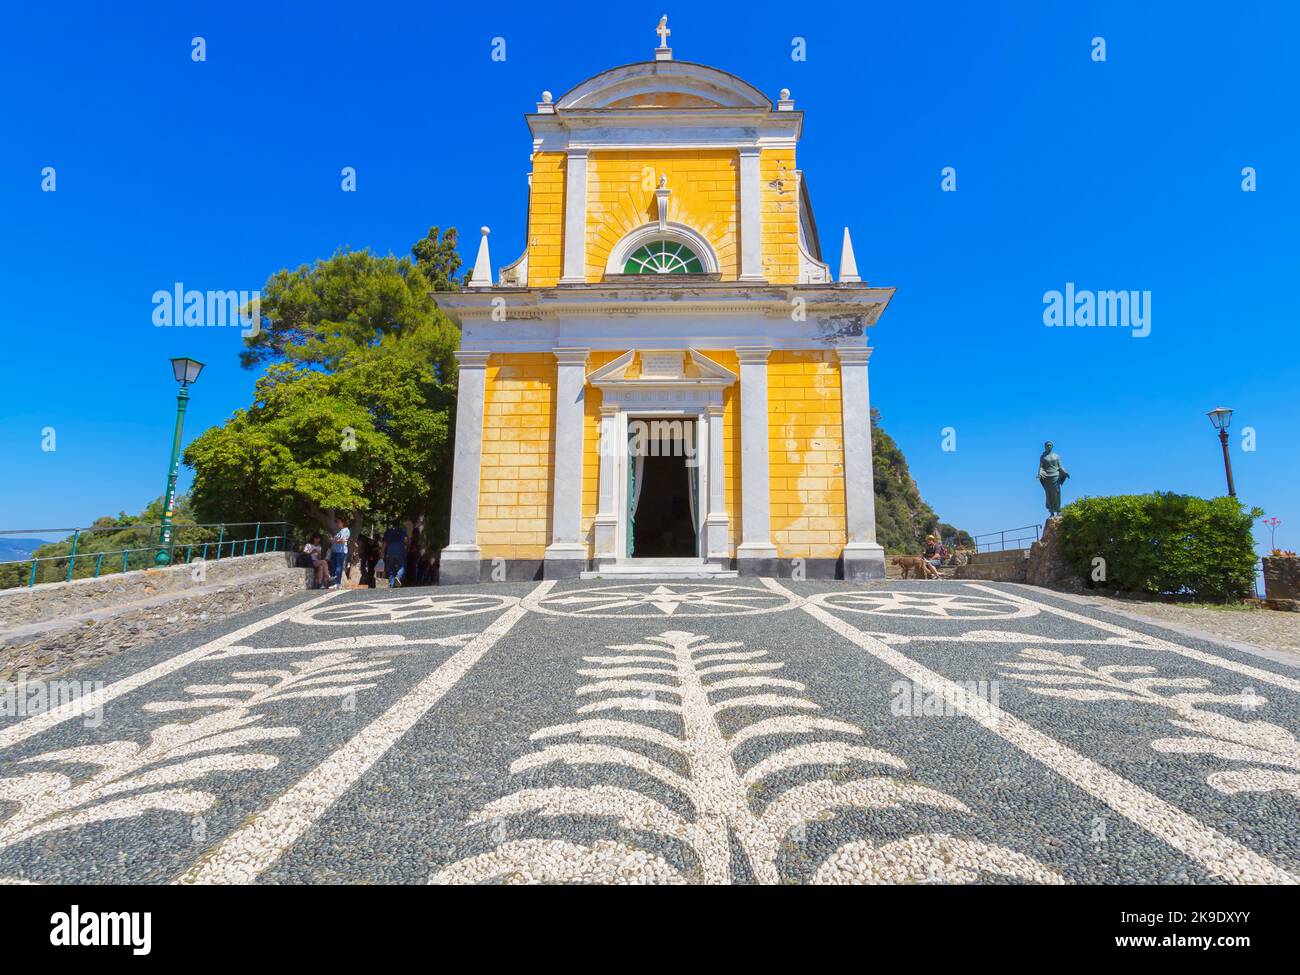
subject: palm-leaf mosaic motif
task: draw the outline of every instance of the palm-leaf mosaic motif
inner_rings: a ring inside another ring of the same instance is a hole
[[[889,776],[823,778],[789,787],[757,808],[772,775],[795,767],[872,765],[899,772],[907,767],[896,755],[862,744],[863,730],[854,724],[818,715],[819,705],[803,696],[804,684],[778,676],[783,663],[766,660],[766,652],[684,631],[667,631],[638,643],[608,647],[614,654],[588,657],[578,674],[591,680],[577,689],[579,721],[542,728],[530,737],[542,746],[511,764],[514,775],[553,765],[611,766],[638,771],[683,797],[693,813],[686,816],[645,792],[614,785],[525,788],[493,801],[471,817],[470,823],[492,824],[513,816],[611,818],[624,830],[653,834],[683,844],[693,855],[698,869],[686,873],[654,853],[621,841],[603,840],[587,846],[567,840],[527,839],[503,842],[492,851],[456,862],[435,874],[431,882],[730,883],[733,879],[733,841],[742,851],[757,883],[782,883],[778,857],[787,838],[806,824],[831,818],[838,809],[877,810],[909,805],[961,813],[972,811],[951,795]],[[936,833],[909,837],[878,847],[864,840],[845,844],[825,859],[816,872],[814,882],[970,882],[986,872],[1029,882],[1061,883],[1063,878],[1030,857],[976,840]],[[806,736],[806,742],[778,747],[745,769],[735,757],[747,743]],[[734,711],[769,713],[726,735],[718,716]],[[680,720],[680,736],[636,719],[644,714],[668,714]],[[651,756],[655,748],[671,753],[685,774]]]
[[[211,808],[217,801],[213,794],[191,785],[217,772],[267,771],[279,763],[278,757],[249,747],[300,736],[298,727],[265,725],[267,715],[255,713],[254,709],[291,700],[311,698],[340,698],[374,686],[370,679],[389,673],[388,660],[360,659],[354,653],[328,653],[278,669],[235,671],[227,683],[189,685],[184,700],[145,703],[144,712],[211,711],[188,721],[164,724],[151,730],[147,744],[122,740],[45,752],[23,760],[24,765],[47,764],[75,768],[90,766],[98,771],[82,779],[65,772],[42,770],[0,780],[0,800],[18,804],[16,810],[0,824],[0,849],[49,832],[142,815],[156,811],[195,815]]]
[[[1170,724],[1190,734],[1153,740],[1150,748],[1163,753],[1208,755],[1230,762],[1242,763],[1245,767],[1209,773],[1206,783],[1222,793],[1284,791],[1300,799],[1300,744],[1289,730],[1264,720],[1242,721],[1202,706],[1211,705],[1257,708],[1265,704],[1266,698],[1213,692],[1208,679],[1159,677],[1154,667],[1141,665],[1116,665],[1088,666],[1083,656],[1030,647],[1020,652],[1021,660],[999,664],[1009,669],[1001,676],[1025,682],[1032,693],[1084,702],[1123,701],[1168,709]]]

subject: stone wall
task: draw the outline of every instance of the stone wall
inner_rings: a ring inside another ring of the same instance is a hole
[[[1289,611],[1300,611],[1300,559],[1293,557],[1265,557],[1262,561],[1267,605],[1273,609]]]
[[[0,591],[0,680],[39,679],[150,642],[175,635],[278,600],[307,588],[310,570],[294,567],[295,553],[276,552],[154,569]]]
[[[1041,538],[1032,545],[1029,551],[1025,581],[1029,584],[1061,591],[1079,593],[1085,591],[1086,586],[1078,574],[1066,561],[1058,532],[1059,517],[1051,517],[1045,523]]]

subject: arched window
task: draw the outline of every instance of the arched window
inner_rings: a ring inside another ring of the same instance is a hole
[[[624,267],[624,274],[698,274],[705,273],[705,267],[695,252],[681,243],[669,240],[657,240],[637,248],[628,258]]]

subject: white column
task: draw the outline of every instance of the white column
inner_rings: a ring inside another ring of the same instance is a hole
[[[582,283],[586,282],[585,259],[585,239],[587,204],[588,151],[584,149],[569,149],[567,156],[566,177],[565,222],[563,245],[563,273],[559,284]]]
[[[763,281],[762,250],[762,195],[760,161],[760,149],[756,147],[743,147],[739,151],[740,207],[740,268],[739,281]]]
[[[705,557],[711,561],[719,561],[725,567],[729,566],[730,559],[729,540],[729,518],[726,510],[725,493],[725,462],[723,436],[723,406],[719,404],[709,406],[703,419],[706,427],[707,445],[702,445],[707,452],[707,479],[708,483],[707,508],[705,523]]]
[[[617,475],[618,469],[618,408],[614,406],[601,406],[599,457],[599,493],[598,510],[594,523],[594,555],[597,562],[618,560],[619,555],[617,540],[619,514],[618,507]]]
[[[837,350],[841,373],[841,382],[847,541],[843,552],[844,576],[846,580],[885,578],[884,549],[877,543],[868,374],[868,362],[873,349],[863,347]]]
[[[770,539],[770,516],[767,363],[770,349],[763,347],[739,347],[741,417],[740,444],[742,460],[741,492],[742,498],[742,543],[737,550],[738,567],[743,574],[775,576],[777,552]]]
[[[587,547],[581,537],[581,515],[584,450],[584,413],[587,348],[556,348],[557,370],[555,416],[555,433],[552,496],[552,540],[545,553],[544,578],[576,578],[586,565]]]
[[[458,393],[449,544],[441,553],[439,578],[440,584],[478,583],[481,553],[477,541],[486,372],[489,356],[486,352],[460,351],[455,354],[459,365]]]

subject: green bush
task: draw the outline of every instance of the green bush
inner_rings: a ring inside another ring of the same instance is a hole
[[[1263,514],[1259,509],[1249,509],[1231,497],[1208,499],[1170,493],[1084,498],[1063,508],[1059,528],[1064,556],[1083,578],[1091,581],[1094,557],[1105,559],[1105,580],[1098,587],[1145,594],[1191,594],[1211,602],[1234,599],[1254,593],[1256,559],[1252,534],[1252,522]]]

